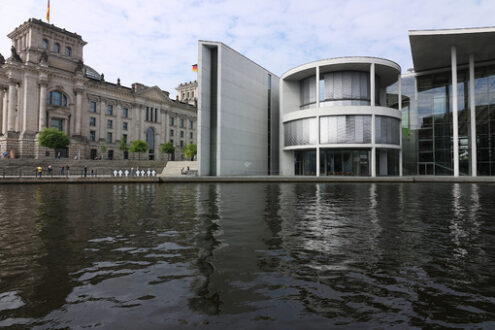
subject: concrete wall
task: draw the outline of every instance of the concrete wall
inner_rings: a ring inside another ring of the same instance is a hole
[[[267,175],[269,158],[271,173],[278,173],[278,100],[279,78],[242,55],[222,43],[199,41],[199,71],[198,78],[200,98],[199,103],[199,135],[201,140],[199,150],[200,160],[199,171],[200,175]],[[268,75],[271,75],[271,119],[270,144],[268,124],[269,120],[268,103]],[[217,57],[212,59],[213,50],[217,48]],[[217,78],[212,80],[212,70],[216,72]]]

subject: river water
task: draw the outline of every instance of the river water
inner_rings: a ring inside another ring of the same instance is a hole
[[[337,326],[356,328],[425,327],[495,328],[495,184],[366,184],[362,183],[304,184],[114,184],[0,185],[0,326],[44,328],[83,327],[155,329],[173,328],[250,329],[254,328],[319,329]]]

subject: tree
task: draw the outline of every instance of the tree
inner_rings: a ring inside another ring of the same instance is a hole
[[[41,146],[46,147],[52,149],[57,149],[64,148],[68,147],[70,143],[70,139],[64,132],[60,131],[56,128],[44,128],[40,133],[38,137],[38,141]]]
[[[169,159],[173,158],[171,156],[173,155],[175,151],[175,147],[174,147],[172,142],[170,141],[164,144],[160,145],[160,151],[161,153],[165,153],[169,155]]]
[[[182,150],[186,158],[190,158],[192,162],[194,159],[194,157],[197,153],[197,145],[193,143],[191,143],[188,145],[183,147]]]
[[[125,155],[125,152],[129,150],[129,147],[126,140],[123,138],[122,138],[119,145],[118,149],[124,152]],[[124,154],[124,158],[125,160],[125,156]]]
[[[140,159],[140,153],[143,152],[147,151],[149,147],[148,148],[148,143],[142,140],[138,139],[138,140],[133,141],[130,146],[129,151],[132,153],[138,153],[139,161]]]

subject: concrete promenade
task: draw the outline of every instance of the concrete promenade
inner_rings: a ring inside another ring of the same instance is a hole
[[[166,177],[162,176],[150,177],[117,177],[107,176],[89,177],[74,176],[66,177],[56,176],[52,177],[44,176],[38,179],[34,176],[18,177],[11,176],[11,177],[0,178],[0,184],[23,184],[70,183],[264,183],[268,182],[279,183],[488,183],[495,184],[495,177],[474,177],[464,176],[460,177],[440,176],[418,176],[396,177],[323,177],[295,176],[291,177],[285,176],[247,176],[209,177],[187,176],[176,176]]]

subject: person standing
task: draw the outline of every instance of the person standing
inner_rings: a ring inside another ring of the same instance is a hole
[[[53,176],[52,171],[53,170],[51,165],[48,165],[48,174],[52,177]]]
[[[39,166],[37,168],[37,174],[39,177],[40,179],[42,176],[42,168],[43,167]]]
[[[85,164],[84,169],[84,176],[86,179],[87,175],[87,167]]]
[[[70,169],[69,165],[66,165],[66,176],[69,177],[70,175]]]

